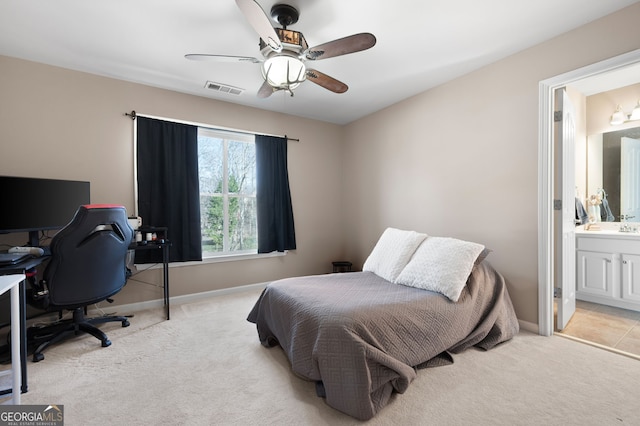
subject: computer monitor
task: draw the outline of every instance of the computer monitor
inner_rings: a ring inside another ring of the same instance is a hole
[[[38,245],[38,231],[60,229],[70,222],[79,206],[90,203],[90,183],[85,181],[62,180],[22,177],[0,176],[0,196],[2,200],[2,209],[0,209],[0,233],[29,232],[29,245]]]

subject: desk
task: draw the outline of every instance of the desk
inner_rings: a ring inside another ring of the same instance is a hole
[[[24,312],[20,307],[20,285],[26,278],[24,274],[0,275],[0,294],[4,294],[9,288],[11,292],[11,351],[12,367],[11,371],[3,372],[2,376],[10,372],[12,376],[12,386],[11,391],[13,404],[20,405],[20,400],[22,380],[22,366],[20,362],[23,358],[21,355],[21,347],[23,342],[21,338],[23,328],[20,326],[24,318],[22,314]],[[7,394],[4,390],[0,390],[0,393]]]
[[[16,288],[19,295],[18,308],[19,318],[17,322],[18,338],[14,340],[14,323],[13,319],[14,311],[14,289],[12,288],[11,300],[12,310],[11,332],[12,344],[12,365],[15,359],[20,359],[21,385],[21,393],[25,393],[28,391],[27,376],[27,366],[26,362],[27,352],[26,327],[26,296],[25,281],[24,277],[28,271],[32,270],[50,258],[50,256],[41,256],[43,257],[31,258],[14,265],[4,266],[0,267],[0,277],[19,275],[23,277]],[[14,348],[13,342],[20,341],[19,353],[16,358],[13,352]]]
[[[130,250],[140,251],[143,250],[155,250],[162,249],[163,277],[163,282],[164,304],[166,311],[166,319],[170,320],[170,309],[169,286],[169,248],[171,245],[170,241],[162,239],[163,240],[149,241],[144,244],[140,243],[132,243],[129,247]]]

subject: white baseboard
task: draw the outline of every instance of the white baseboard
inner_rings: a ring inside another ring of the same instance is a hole
[[[243,292],[251,290],[264,289],[269,282],[258,283],[204,292],[172,297],[171,296],[170,301],[171,306],[194,302],[208,298]],[[125,315],[143,310],[164,307],[163,299],[142,302],[116,306],[115,307],[121,315]],[[538,324],[522,320],[518,320],[520,329],[533,333],[539,334],[539,329]]]
[[[208,298],[243,292],[246,291],[265,288],[268,283],[264,282],[265,283],[259,283],[209,291],[178,296],[170,297],[170,306],[173,306],[203,300]],[[124,315],[149,309],[159,308],[164,306],[164,299],[156,299],[153,300],[122,305],[116,305],[112,307],[117,309],[119,314]],[[90,311],[95,311],[95,309],[90,309]]]
[[[173,306],[193,302],[210,298],[252,290],[260,290],[265,288],[268,282],[259,283],[209,291],[173,297],[170,298],[170,305]],[[127,315],[149,309],[162,308],[164,305],[164,299],[157,299],[148,301],[111,306],[117,310],[118,315]],[[520,329],[534,333],[539,335],[539,328],[537,324],[522,320],[518,320]],[[89,308],[88,313],[94,315],[102,310],[113,310],[109,307],[106,306],[98,308],[94,307]],[[51,316],[42,316],[32,321],[41,322],[45,318],[52,321],[57,318],[57,314],[52,313]]]
[[[157,299],[148,301],[119,305],[111,305],[111,304],[100,306],[90,305],[87,311],[87,316],[97,316],[102,315],[104,311],[115,312],[114,314],[126,316],[144,310],[164,307],[164,299]],[[170,297],[170,306],[180,305],[210,298],[252,290],[259,290],[265,288],[268,282],[259,283],[228,288],[197,293],[179,296]],[[58,320],[58,315],[55,311],[31,319],[27,321],[27,327],[40,323],[51,323]]]
[[[539,334],[539,328],[538,324],[529,322],[528,321],[518,320],[520,327],[520,329],[531,332],[537,334]]]

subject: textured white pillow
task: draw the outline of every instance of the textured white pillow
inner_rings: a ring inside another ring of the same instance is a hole
[[[395,280],[409,261],[419,245],[427,238],[426,234],[392,228],[387,228],[383,233],[369,256],[366,260],[363,266],[363,271],[369,271],[391,282]]]
[[[483,245],[452,238],[440,237],[428,237],[418,248],[409,262],[396,279],[395,283],[429,290],[441,293],[454,302],[458,300],[478,256],[484,249]]]

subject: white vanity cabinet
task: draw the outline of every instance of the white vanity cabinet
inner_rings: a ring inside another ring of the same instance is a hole
[[[591,231],[576,231],[576,275],[577,279],[576,288],[576,299],[581,300],[633,310],[640,311],[640,234]]]
[[[615,253],[596,252],[577,250],[577,297],[579,300],[581,295],[591,295],[610,298],[614,297],[614,262]]]
[[[640,255],[622,254],[622,281],[621,296],[622,300],[636,303],[640,307]]]

